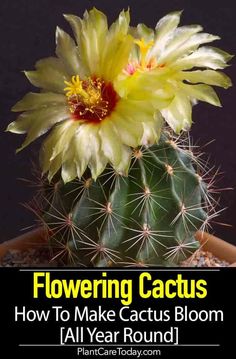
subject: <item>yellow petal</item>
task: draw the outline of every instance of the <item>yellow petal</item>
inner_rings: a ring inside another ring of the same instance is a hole
[[[90,11],[85,13],[83,19],[81,19],[73,15],[65,15],[72,28],[79,46],[80,56],[83,63],[87,68],[87,71],[92,75],[96,74],[106,80],[110,80],[110,81],[118,75],[127,63],[128,57],[133,44],[133,40],[131,36],[127,35],[129,27],[129,12],[122,11],[117,21],[108,30],[107,19],[103,13],[94,8]]]
[[[194,100],[195,99],[202,101],[207,102],[213,105],[218,106],[220,107],[221,105],[219,98],[216,93],[214,89],[210,86],[202,84],[198,85],[192,85],[182,84],[182,88],[183,88],[187,96],[188,96]]]
[[[168,45],[164,52],[161,56],[158,62],[161,63],[167,63],[165,62],[171,63],[184,56],[188,55],[192,52],[197,50],[197,49],[200,45],[214,41],[220,39],[218,36],[216,36],[209,34],[205,33],[195,34],[195,36],[193,31],[193,34],[191,34],[190,38],[184,41],[184,43],[176,43],[175,46]]]
[[[166,121],[169,125],[176,133],[180,133],[181,130],[189,130],[190,127],[192,122],[191,113],[192,115],[192,107],[190,101],[187,96],[183,92],[179,91],[176,95],[171,103],[166,109],[162,110],[162,114]]]
[[[115,167],[120,163],[121,159],[121,144],[122,146],[120,139],[117,134],[113,125],[109,119],[108,120],[104,120],[101,124],[99,131],[99,133],[101,141],[101,148],[104,154],[109,160],[114,167]]]
[[[143,38],[146,43],[148,43],[154,39],[154,31],[150,28],[149,28],[144,24],[138,24],[137,27],[137,37],[139,38]]]
[[[148,101],[149,105],[145,107],[147,111],[152,111],[153,107],[160,109],[167,106],[171,99],[171,94],[163,90],[163,86],[164,88],[168,82],[168,78],[172,76],[169,69],[156,69],[149,72],[137,72],[133,75],[120,80],[115,83],[115,88],[121,97],[127,98],[127,100],[136,101],[136,100],[145,105]],[[136,105],[133,103],[133,107]]]
[[[64,128],[65,124],[62,124],[55,127],[51,132],[46,138],[43,143],[40,149],[39,160],[40,158],[40,164],[43,174],[45,174],[49,169],[53,160],[51,160],[52,156],[53,149],[61,135],[64,131]]]
[[[76,135],[74,143],[76,151],[76,158],[77,174],[79,178],[81,177],[88,166],[91,170],[92,178],[96,179],[103,171],[107,165],[108,159],[104,155],[101,148],[101,144],[100,137],[98,133],[100,125],[83,124],[79,129]]]
[[[92,177],[92,178],[96,180],[99,175],[104,171],[108,161],[107,157],[104,154],[101,147],[101,141],[98,134],[99,130],[99,126],[93,126],[93,130],[90,133],[90,144],[92,148],[91,149],[92,157],[91,155],[89,163],[88,165],[91,171]]]
[[[177,27],[180,21],[180,17],[182,13],[182,11],[177,11],[168,14],[160,19],[155,27],[157,35],[157,39],[159,39],[159,41],[163,41],[165,39],[169,37],[170,33],[172,33]]]
[[[79,48],[81,60],[83,64],[87,66],[89,73],[93,75],[99,73],[100,73],[100,61],[101,55],[104,50],[106,46],[106,37],[108,28],[106,16],[101,12],[94,8],[90,11],[85,13],[83,19],[81,19],[72,15],[66,15],[65,17],[69,22],[74,32]]]
[[[99,74],[105,79],[109,81],[113,81],[123,69],[127,64],[130,53],[133,46],[133,38],[128,34],[130,17],[129,16],[129,12],[122,11],[119,16],[116,22],[113,23],[109,30],[107,34],[105,47],[102,49],[101,56],[101,65]]]
[[[161,132],[163,125],[163,119],[161,115],[158,110],[153,117],[153,121],[151,122],[143,122],[143,134],[140,145],[149,146],[155,144],[153,143],[157,143],[160,137]]]
[[[66,158],[63,158],[62,168],[61,171],[61,175],[64,182],[65,183],[67,183],[73,180],[77,177],[77,170],[76,165],[74,162],[74,156],[72,152],[71,155]]]
[[[12,122],[8,127],[7,130],[14,133],[26,133],[27,131],[27,136],[24,142],[21,147],[18,151],[21,150],[28,145],[37,138],[41,136],[49,130],[53,126],[57,123],[67,119],[70,117],[68,110],[65,106],[59,106],[55,107],[52,107],[40,109],[32,111],[25,112],[18,117],[17,121]]]
[[[122,143],[128,146],[135,147],[136,147],[140,144],[143,130],[142,125],[142,123],[140,123],[135,120],[135,115],[134,118],[130,117],[124,117],[126,118],[121,117],[117,112],[112,120],[117,133],[118,133]]]
[[[176,61],[174,67],[175,65],[175,69],[181,70],[181,69],[185,70],[190,69],[194,67],[197,67],[210,68],[214,70],[221,69],[227,67],[227,61],[229,61],[232,57],[232,56],[225,52],[219,49],[211,47],[204,46],[202,47],[201,47],[190,55],[182,58]]]
[[[53,57],[40,60],[36,63],[36,71],[26,71],[25,74],[29,81],[35,86],[43,89],[50,92],[50,91],[58,93],[64,93],[64,81],[68,80],[70,77],[66,69],[61,60]]]
[[[68,34],[58,27],[57,26],[56,33],[56,53],[58,57],[62,60],[67,70],[68,74],[72,75],[77,74],[83,75],[83,71],[81,71],[82,66],[81,62],[79,58],[79,52],[77,47],[73,39]]]
[[[48,179],[50,183],[53,178],[59,171],[62,165],[62,155],[60,155],[62,154],[58,155],[55,159],[50,162],[50,165],[47,171],[45,171],[45,174],[48,170]]]
[[[85,124],[81,125],[77,132],[75,137],[74,142],[76,157],[77,174],[79,178],[81,178],[87,167],[90,160],[92,154],[91,151],[90,132],[92,127],[93,126]]]
[[[203,34],[198,34],[203,28],[199,25],[193,25],[189,26],[185,26],[177,28],[174,33],[173,36],[161,53],[157,60],[159,64],[168,63],[172,62],[181,57],[192,52],[192,51],[197,49],[201,44],[210,42],[218,39],[220,37],[202,33]]]
[[[132,156],[132,152],[130,148],[131,147],[126,146],[122,145],[124,146],[121,146],[121,160],[119,164],[115,167],[116,172],[121,175],[126,176],[128,176],[128,173],[130,166]]]
[[[171,36],[174,31],[177,27],[180,21],[180,18],[182,11],[177,11],[169,14],[160,19],[156,26],[156,29],[155,44],[150,52],[150,56],[158,56],[164,47],[165,47],[166,43]]]
[[[141,123],[146,121],[148,122],[152,122],[154,118],[155,108],[151,100],[149,102],[147,97],[147,99],[142,101],[128,100],[130,99],[120,101],[117,106],[116,109],[116,113],[120,116],[124,118],[127,122],[131,121],[130,123],[134,124],[132,123],[133,119],[136,124],[137,122],[137,126]]]
[[[26,94],[23,98],[14,105],[11,110],[14,112],[19,112],[38,109],[41,108],[51,107],[60,105],[64,104],[65,107],[66,105],[66,99],[64,95],[53,93],[52,92],[48,93],[35,93],[29,92],[31,93]]]
[[[182,71],[177,74],[176,78],[187,81],[191,83],[204,83],[210,85],[218,86],[222,87],[226,89],[233,85],[232,84],[231,80],[227,75],[222,72],[211,70],[199,70],[197,71]]]
[[[51,160],[57,157],[59,155],[58,154],[62,153],[63,157],[67,158],[67,152],[73,152],[73,146],[71,149],[70,146],[71,142],[74,136],[80,125],[80,122],[71,120],[67,120],[61,127],[62,131],[60,131],[60,138],[57,133],[57,141],[53,148],[52,154],[51,156]]]
[[[43,173],[49,172],[48,176],[50,181],[56,173],[60,168],[64,162],[71,161],[71,156],[69,159],[67,155],[74,155],[74,149],[71,145],[77,129],[81,125],[77,122],[71,121],[66,121],[61,124],[56,126],[45,140],[40,150],[40,162],[42,169]]]

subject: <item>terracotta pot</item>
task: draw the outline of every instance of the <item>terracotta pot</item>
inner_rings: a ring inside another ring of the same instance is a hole
[[[4,242],[0,244],[0,259],[4,256],[7,251],[11,249],[23,250],[27,250],[29,248],[33,248],[38,247],[44,245],[44,247],[47,243],[47,233],[45,229],[46,228],[40,227],[38,228],[33,230],[29,232],[23,234],[17,237],[10,240]]]
[[[236,267],[236,246],[233,245],[219,238],[209,234],[205,232],[198,231],[195,236],[198,241],[200,242],[201,246],[201,248],[205,251],[211,252],[213,255],[220,259],[227,261],[232,267]]]
[[[198,231],[196,234],[196,239],[201,243],[201,248],[205,251],[211,252],[215,256],[230,263],[230,266],[236,267],[236,246],[228,243],[214,236],[207,233]],[[26,233],[20,236],[0,244],[0,260],[9,249],[14,249],[25,250],[28,248],[35,248],[35,246],[42,246],[47,244],[47,233],[45,229],[41,227]]]

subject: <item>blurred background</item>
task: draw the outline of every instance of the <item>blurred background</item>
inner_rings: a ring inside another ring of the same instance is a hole
[[[213,1],[149,0],[56,0],[0,0],[0,136],[1,175],[0,196],[0,241],[6,240],[17,235],[23,230],[33,224],[35,219],[31,212],[24,208],[21,204],[31,200],[34,189],[19,178],[31,179],[32,162],[38,163],[38,150],[41,139],[20,153],[16,155],[15,150],[23,140],[22,136],[3,132],[9,122],[15,119],[15,115],[10,112],[11,107],[27,92],[34,90],[21,71],[33,69],[35,61],[41,58],[54,55],[55,43],[55,29],[57,25],[70,32],[69,27],[61,14],[66,13],[72,13],[82,16],[85,9],[89,9],[94,6],[105,12],[111,22],[116,18],[120,10],[130,8],[132,25],[142,22],[151,27],[155,26],[157,20],[169,12],[184,9],[182,24],[201,24],[206,32],[218,35],[223,39],[213,44],[231,53],[236,55],[236,31],[235,0]],[[210,163],[222,172],[219,188],[236,187],[236,121],[235,117],[236,95],[236,87],[226,90],[217,90],[222,102],[223,107],[219,109],[204,103],[199,104],[194,108],[193,115],[194,123],[191,134],[195,143],[203,147],[203,151],[210,155]],[[236,190],[221,191],[221,208],[227,207],[216,221],[227,225],[214,223],[212,231],[216,235],[236,245]],[[235,62],[233,58],[232,65],[225,71],[236,84]],[[207,147],[203,146],[211,141]]]

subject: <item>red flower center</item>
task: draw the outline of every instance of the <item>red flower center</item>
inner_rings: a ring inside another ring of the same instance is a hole
[[[88,79],[77,82],[77,87],[75,86],[72,93],[68,97],[68,102],[72,114],[72,118],[76,121],[83,120],[91,122],[98,123],[111,114],[115,107],[119,99],[118,95],[114,89],[112,83],[107,83],[99,78],[88,78]]]

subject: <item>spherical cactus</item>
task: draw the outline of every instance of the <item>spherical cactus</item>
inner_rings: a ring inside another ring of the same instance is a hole
[[[51,202],[47,201],[47,185],[45,189],[45,195],[47,206],[43,219],[49,230],[51,246],[56,257],[66,263],[85,266],[177,265],[199,247],[194,238],[195,232],[202,227],[207,219],[207,186],[197,172],[196,162],[191,150],[179,146],[166,130],[162,136],[159,144],[148,147],[140,147],[134,150],[129,173],[127,177],[121,175],[109,166],[95,182],[88,169],[83,178],[74,180],[66,184],[60,179],[54,179],[54,187],[49,185],[54,194]],[[48,196],[53,193],[49,189]]]

